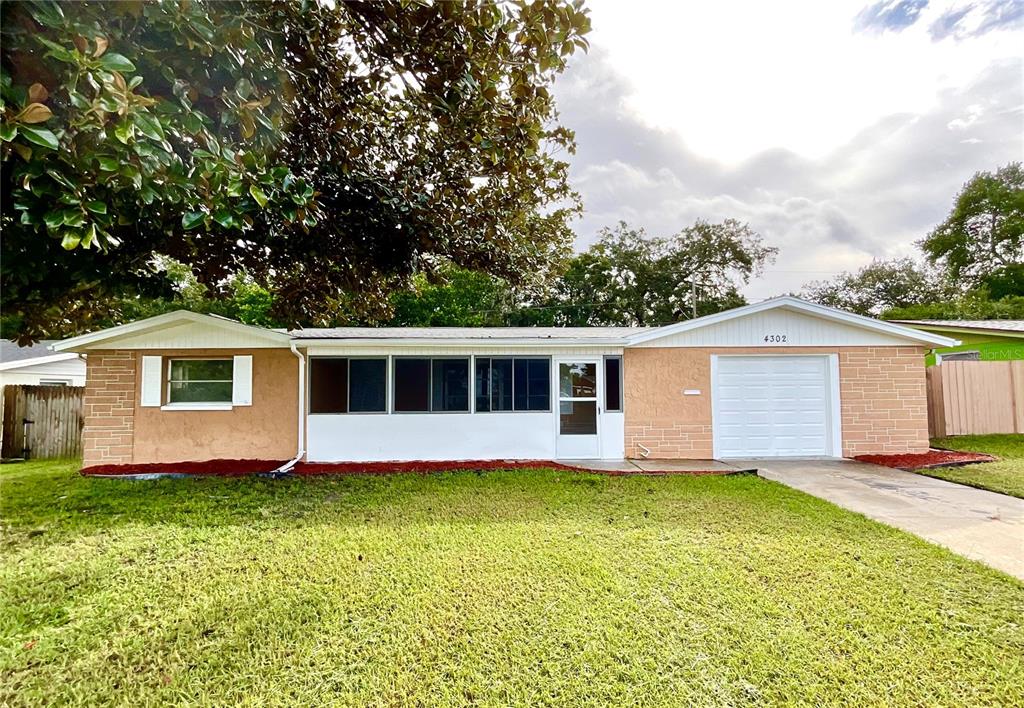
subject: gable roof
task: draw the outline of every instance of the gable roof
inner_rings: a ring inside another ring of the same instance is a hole
[[[7,340],[0,340],[0,363],[6,364],[18,361],[35,358],[53,356],[53,351],[48,347],[59,340],[43,340],[28,346],[20,346],[15,342]]]
[[[856,315],[789,296],[783,296],[703,317],[660,327],[492,327],[486,328],[440,327],[423,328],[411,327],[381,328],[366,327],[312,328],[283,331],[248,325],[227,318],[181,310],[83,335],[51,344],[52,351],[72,352],[122,344],[130,347],[156,347],[151,338],[142,344],[138,338],[163,333],[164,348],[175,348],[175,333],[165,331],[185,325],[198,325],[204,332],[212,329],[265,346],[343,342],[347,344],[417,344],[471,345],[478,344],[539,345],[561,344],[633,346],[772,310],[790,311],[893,337],[900,341],[938,347],[955,346],[958,340],[898,324]]]
[[[1024,320],[1008,320],[990,319],[988,320],[890,320],[890,322],[901,324],[917,329],[969,333],[990,333],[1013,337],[1024,337]]]
[[[762,312],[779,309],[792,311],[866,330],[886,334],[913,342],[928,344],[934,346],[956,346],[958,340],[924,332],[908,327],[858,315],[804,300],[791,296],[781,296],[745,306],[636,334],[629,338],[628,345],[640,344],[672,335],[695,330]]]
[[[60,340],[43,340],[30,346],[22,347],[13,342],[6,340],[0,340],[0,371],[7,371],[28,366],[32,366],[77,358],[77,354],[71,352],[55,354],[50,346]]]
[[[95,348],[102,344],[135,335],[141,335],[158,332],[187,324],[199,324],[267,342],[272,342],[287,346],[291,338],[287,333],[245,324],[221,316],[194,313],[184,309],[105,329],[64,340],[51,345],[53,351],[82,351],[89,347]]]

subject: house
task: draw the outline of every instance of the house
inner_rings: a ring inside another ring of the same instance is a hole
[[[851,456],[863,454],[921,452],[928,448],[924,353],[932,348],[954,346],[957,340],[783,296],[702,318],[656,328],[353,328],[266,330],[218,317],[179,311],[69,339],[52,346],[56,351],[88,353],[84,466],[232,459],[343,461],[624,458],[714,458],[780,456]]]
[[[86,378],[86,363],[80,355],[70,351],[66,352],[56,353],[50,348],[56,340],[42,341],[30,346],[22,347],[13,342],[0,339],[0,387],[13,384],[61,386],[84,386]]]
[[[1019,360],[1024,359],[1024,320],[893,320],[894,323],[904,325],[921,331],[939,335],[956,337],[962,342],[956,346],[939,348],[925,360],[928,365],[939,364],[945,355],[961,352],[976,353],[975,359],[994,361]]]

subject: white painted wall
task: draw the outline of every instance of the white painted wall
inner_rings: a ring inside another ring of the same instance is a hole
[[[31,365],[28,360],[25,365],[12,369],[0,371],[0,386],[11,385],[39,385],[42,380],[60,380],[71,386],[85,386],[86,367],[84,359],[76,358],[53,362]]]
[[[307,419],[307,459],[312,462],[353,461],[517,459],[522,460],[551,460],[557,457],[556,441],[558,421],[557,370],[553,366],[551,372],[551,410],[544,412],[454,413],[393,413],[308,414]],[[504,356],[513,355],[551,357],[553,361],[567,358],[600,359],[602,355],[621,355],[623,349],[612,347],[445,347],[441,346],[369,348],[365,347],[339,347],[335,345],[319,347],[309,351],[310,356],[427,356]],[[599,456],[611,459],[621,459],[624,455],[624,413],[604,413],[604,388],[598,392],[601,406]],[[388,405],[390,410],[393,396],[392,367],[389,361]]]
[[[654,339],[633,346],[646,347],[762,347],[768,350],[780,347],[809,346],[855,346],[890,345],[920,346],[920,343],[885,333],[872,331],[803,313],[779,308],[751,314],[692,330]]]
[[[373,414],[309,415],[308,420],[308,460],[313,461],[469,460],[490,459],[554,459],[554,413],[499,413]]]

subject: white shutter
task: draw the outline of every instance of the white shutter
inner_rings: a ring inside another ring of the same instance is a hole
[[[162,356],[142,356],[141,395],[140,405],[150,407],[160,406],[163,380],[162,373]]]
[[[233,356],[233,381],[232,404],[236,406],[252,406],[252,355]]]

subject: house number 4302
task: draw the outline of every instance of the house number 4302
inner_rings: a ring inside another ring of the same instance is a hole
[[[783,334],[769,334],[764,336],[764,343],[783,343],[787,342],[787,335]]]

